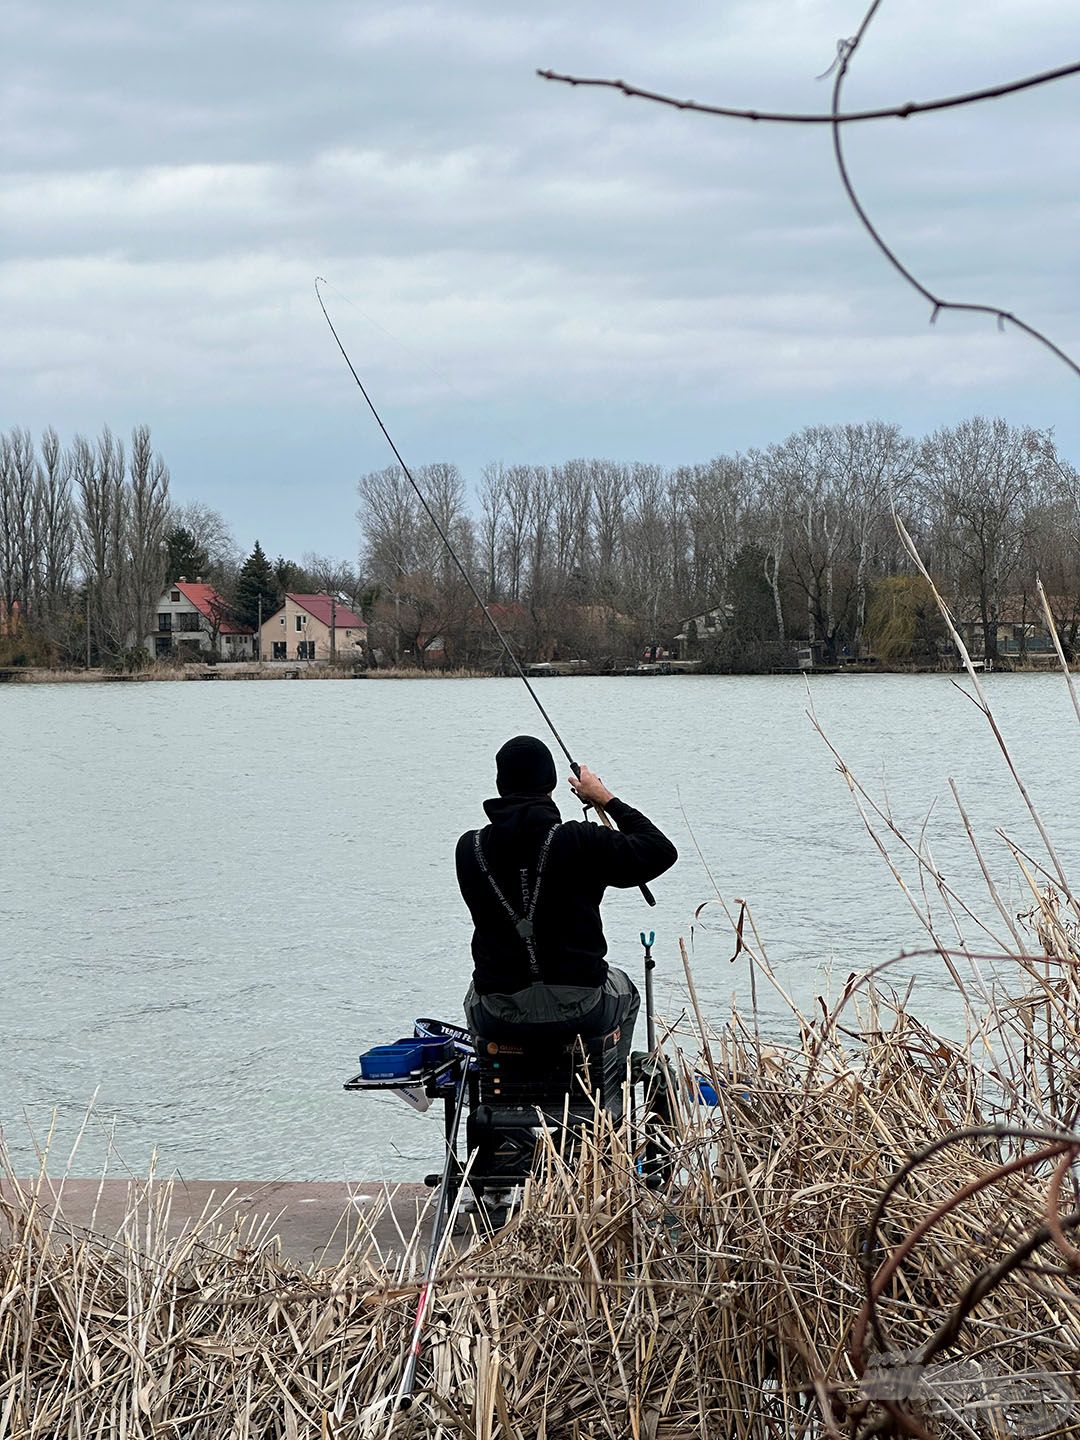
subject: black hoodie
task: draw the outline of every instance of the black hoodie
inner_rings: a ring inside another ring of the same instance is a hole
[[[544,983],[580,986],[602,986],[607,974],[606,949],[599,909],[606,887],[629,888],[648,882],[672,866],[677,858],[676,848],[641,812],[615,798],[605,808],[619,830],[583,821],[562,822],[554,800],[546,796],[506,796],[484,802],[491,823],[479,832],[485,861],[500,890],[520,917],[523,911],[520,870],[527,867],[532,890],[540,847],[553,825],[560,825],[549,849],[534,919],[534,946]],[[532,979],[526,947],[478,864],[474,852],[474,831],[460,836],[455,853],[459,887],[473,918],[474,986],[478,994],[514,992],[529,985]]]

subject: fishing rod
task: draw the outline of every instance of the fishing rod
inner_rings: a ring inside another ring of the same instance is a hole
[[[319,288],[320,284],[328,283],[324,277],[315,277],[315,291],[320,307],[337,345],[371,413],[455,566],[486,617],[499,641],[567,760],[575,776],[580,778],[580,765],[575,761],[531,683],[511,645],[483,599],[396,445],[350,359],[329,315]],[[638,886],[647,904],[654,906],[656,901],[646,884]],[[609,828],[613,828],[611,820],[601,806],[597,808],[603,822]]]

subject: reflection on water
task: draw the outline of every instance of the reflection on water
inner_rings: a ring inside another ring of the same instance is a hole
[[[354,683],[3,687],[0,694],[4,853],[0,884],[0,1123],[28,1165],[27,1122],[41,1137],[56,1106],[60,1145],[68,1145],[93,1094],[98,1106],[75,1171],[96,1170],[112,1129],[119,1163],[143,1170],[156,1146],[162,1168],[193,1178],[417,1178],[437,1157],[438,1125],[391,1099],[346,1095],[339,1089],[359,1050],[404,1032],[418,1013],[457,1018],[469,973],[467,916],[454,888],[452,853],[457,834],[481,821],[480,801],[493,792],[493,751],[512,733],[540,733],[539,719],[519,681],[438,681]],[[712,1018],[749,999],[747,978],[694,840],[725,900],[748,899],[779,976],[801,1004],[852,970],[920,946],[920,926],[868,837],[829,754],[806,720],[806,685],[795,676],[545,680],[542,697],[577,755],[672,835],[683,858],[655,887],[659,906],[648,912],[636,891],[611,895],[604,909],[612,959],[639,973],[638,930],[657,930],[657,1008],[674,1018],[684,1003],[678,936],[692,942],[699,995]],[[940,868],[964,895],[982,893],[946,783],[953,776],[1016,910],[1025,905],[993,829],[1003,823],[1024,843],[1037,843],[984,722],[946,677],[821,677],[812,683],[819,719],[847,761],[915,837],[934,806],[925,835]],[[1000,676],[988,680],[997,711],[1066,866],[1080,848],[1076,725],[1062,681],[1051,676]],[[893,967],[897,985],[916,975],[915,1004],[923,1015],[947,1026],[957,1007],[938,961],[915,956]],[[782,1024],[780,1003],[762,994],[767,1025]]]

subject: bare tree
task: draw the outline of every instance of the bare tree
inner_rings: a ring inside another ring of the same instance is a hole
[[[359,571],[347,562],[314,552],[306,552],[303,556],[303,568],[311,577],[320,592],[327,594],[354,608],[359,605],[363,584]]]
[[[76,436],[72,446],[74,486],[79,503],[77,517],[79,556],[88,592],[88,617],[99,658],[118,659],[124,649],[127,626],[126,599],[128,590],[126,568],[127,497],[124,482],[124,449],[106,426],[95,446],[81,436]]]
[[[729,576],[745,538],[745,519],[748,502],[749,472],[745,458],[737,456],[719,456],[705,465],[682,467],[676,472],[679,483],[682,512],[685,518],[686,556],[684,586],[690,609],[703,610],[721,602],[724,598]]]
[[[752,450],[746,457],[751,498],[749,503],[746,524],[749,544],[755,546],[770,593],[776,626],[776,638],[781,647],[787,642],[781,580],[783,559],[786,552],[788,515],[785,473],[782,466],[777,466],[775,454]]]
[[[489,603],[497,599],[502,589],[502,535],[506,503],[504,470],[502,465],[493,463],[484,467],[479,495],[481,510],[478,539],[483,560],[484,578],[484,593]]]
[[[0,588],[6,616],[27,616],[32,606],[37,555],[38,505],[38,470],[32,438],[27,430],[16,428],[0,437]]]
[[[1072,661],[1080,652],[1080,477],[1075,468],[1056,459],[1044,476],[1040,497],[1031,517],[1027,559],[1024,567],[1025,591],[1031,592],[1036,578],[1041,578],[1054,622],[1067,658]]]
[[[181,527],[189,533],[196,548],[207,557],[207,574],[203,578],[223,589],[228,589],[235,581],[242,559],[233,531],[220,511],[201,501],[193,500],[171,508],[170,527]]]
[[[629,478],[627,468],[614,462],[599,460],[589,464],[590,490],[592,501],[592,530],[594,569],[593,593],[600,598],[608,598],[614,593],[616,567],[621,557],[620,546],[629,487]]]
[[[872,575],[875,542],[886,536],[886,547],[895,553],[896,531],[890,512],[894,503],[904,510],[907,492],[914,470],[914,447],[902,436],[898,426],[878,421],[863,424],[832,427],[830,433],[839,495],[845,512],[854,597],[853,641],[857,653],[865,623],[869,583]]]
[[[503,529],[503,553],[505,558],[507,595],[511,601],[521,600],[524,590],[527,568],[528,539],[534,505],[533,468],[526,465],[515,465],[507,468],[504,478],[505,518]]]
[[[671,548],[668,537],[666,476],[660,467],[643,464],[630,466],[627,503],[622,530],[622,604],[635,619],[638,641],[655,643],[674,618],[671,588]]]
[[[576,460],[552,468],[550,474],[550,492],[552,523],[552,558],[553,580],[560,594],[581,596],[590,543],[589,522],[592,505],[591,478],[588,465],[584,461]]]
[[[41,442],[41,457],[37,478],[38,551],[37,610],[43,630],[50,641],[56,643],[67,628],[64,622],[70,605],[75,546],[74,520],[71,499],[71,456],[62,450],[57,432],[50,427],[44,432]]]
[[[417,558],[417,499],[401,467],[392,466],[362,476],[358,484],[361,503],[357,513],[361,529],[361,556],[363,567],[379,582],[392,585],[396,576],[415,569]]]
[[[1010,427],[1004,420],[975,417],[954,427],[940,429],[921,446],[918,463],[918,480],[931,531],[935,536],[934,559],[947,570],[959,609],[974,608],[983,636],[985,656],[992,660],[998,657],[998,625],[1009,587],[1018,574],[1029,543],[1038,489],[1054,471],[1057,462],[1050,434],[1027,427]]]
[[[153,616],[165,581],[166,561],[165,536],[169,518],[168,490],[169,486],[169,471],[163,460],[153,452],[149,427],[142,425],[133,429],[129,467],[127,566],[129,577],[129,614],[124,618],[130,623],[129,642],[139,647],[154,627]]]

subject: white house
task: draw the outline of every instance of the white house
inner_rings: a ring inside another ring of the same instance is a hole
[[[211,653],[224,660],[253,659],[255,635],[253,628],[238,623],[226,602],[209,584],[180,579],[166,589],[158,603],[155,629],[144,641],[145,647],[157,658],[168,656],[196,659]]]

